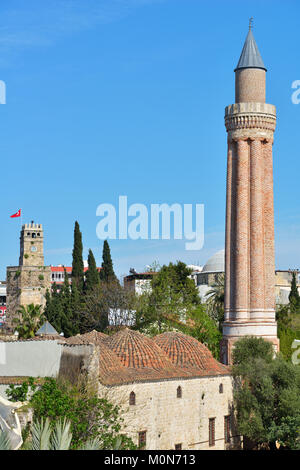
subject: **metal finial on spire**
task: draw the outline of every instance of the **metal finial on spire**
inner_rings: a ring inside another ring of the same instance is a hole
[[[249,30],[252,30],[253,28],[253,23],[254,19],[252,16],[249,20]]]

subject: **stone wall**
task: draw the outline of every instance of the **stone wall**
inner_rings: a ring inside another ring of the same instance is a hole
[[[37,304],[45,306],[45,296],[46,290],[51,288],[51,268],[43,266],[19,266],[15,267],[7,267],[7,321],[10,326],[11,322],[11,319],[15,316],[18,309],[21,305]]]
[[[59,377],[68,381],[74,384],[78,384],[82,381],[86,383],[88,391],[91,392],[97,393],[97,390],[99,378],[99,352],[97,346],[91,344],[86,345],[63,345],[61,358],[59,368]]]
[[[176,444],[182,444],[182,449],[197,450],[223,450],[228,447],[238,445],[239,439],[232,437],[230,445],[224,442],[224,417],[232,414],[232,380],[230,376],[222,377],[208,377],[180,380],[167,380],[159,382],[138,383],[126,385],[110,387],[99,385],[99,395],[104,396],[122,407],[122,416],[124,420],[124,426],[123,431],[138,445],[138,432],[146,431],[146,450],[174,450]],[[215,418],[215,445],[210,448],[209,444],[209,418]],[[136,405],[129,405],[129,394],[133,391],[136,395]],[[177,389],[180,385],[182,389],[182,398],[177,398]],[[233,416],[232,417],[232,436],[236,435]],[[223,383],[223,393],[219,392],[219,385]]]

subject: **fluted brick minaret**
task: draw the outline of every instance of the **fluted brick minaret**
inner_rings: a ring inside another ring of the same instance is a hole
[[[230,364],[232,350],[234,342],[244,336],[253,335],[271,341],[277,351],[279,344],[275,314],[275,291],[274,230],[272,153],[273,135],[276,124],[276,107],[265,102],[265,88],[266,70],[250,28],[235,74],[235,104],[229,105],[225,110],[225,123],[228,136],[226,231],[225,260],[225,319],[223,325],[223,339],[221,345],[221,359],[223,363]]]

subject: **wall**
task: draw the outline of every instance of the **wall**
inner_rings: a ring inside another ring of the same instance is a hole
[[[32,341],[0,342],[0,376],[30,376],[37,377],[54,376],[58,375],[62,346],[54,340],[42,340]]]
[[[175,444],[182,444],[182,449],[199,450],[209,449],[216,450],[224,450],[226,446],[224,440],[224,416],[231,414],[232,400],[232,380],[230,376],[224,377],[209,377],[181,380],[168,380],[157,382],[140,383],[111,387],[99,386],[99,396],[105,396],[116,403],[121,403],[125,427],[124,431],[137,445],[138,441],[138,432],[147,431],[146,450],[170,450],[175,448]],[[209,448],[209,418],[216,418],[215,425],[215,446]],[[129,395],[132,390],[136,395],[136,405],[129,405]],[[177,386],[182,386],[182,398],[177,398]],[[223,394],[219,393],[219,383],[223,383]],[[233,435],[237,434],[233,429]]]
[[[45,305],[45,296],[46,290],[51,288],[51,268],[43,266],[35,267],[37,266],[20,266],[16,267],[7,267],[7,321],[9,322],[15,315],[20,305],[39,304],[43,306]]]

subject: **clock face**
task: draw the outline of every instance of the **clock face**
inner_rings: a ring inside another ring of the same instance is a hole
[[[34,246],[31,247],[31,252],[36,252],[37,250],[38,249]]]

